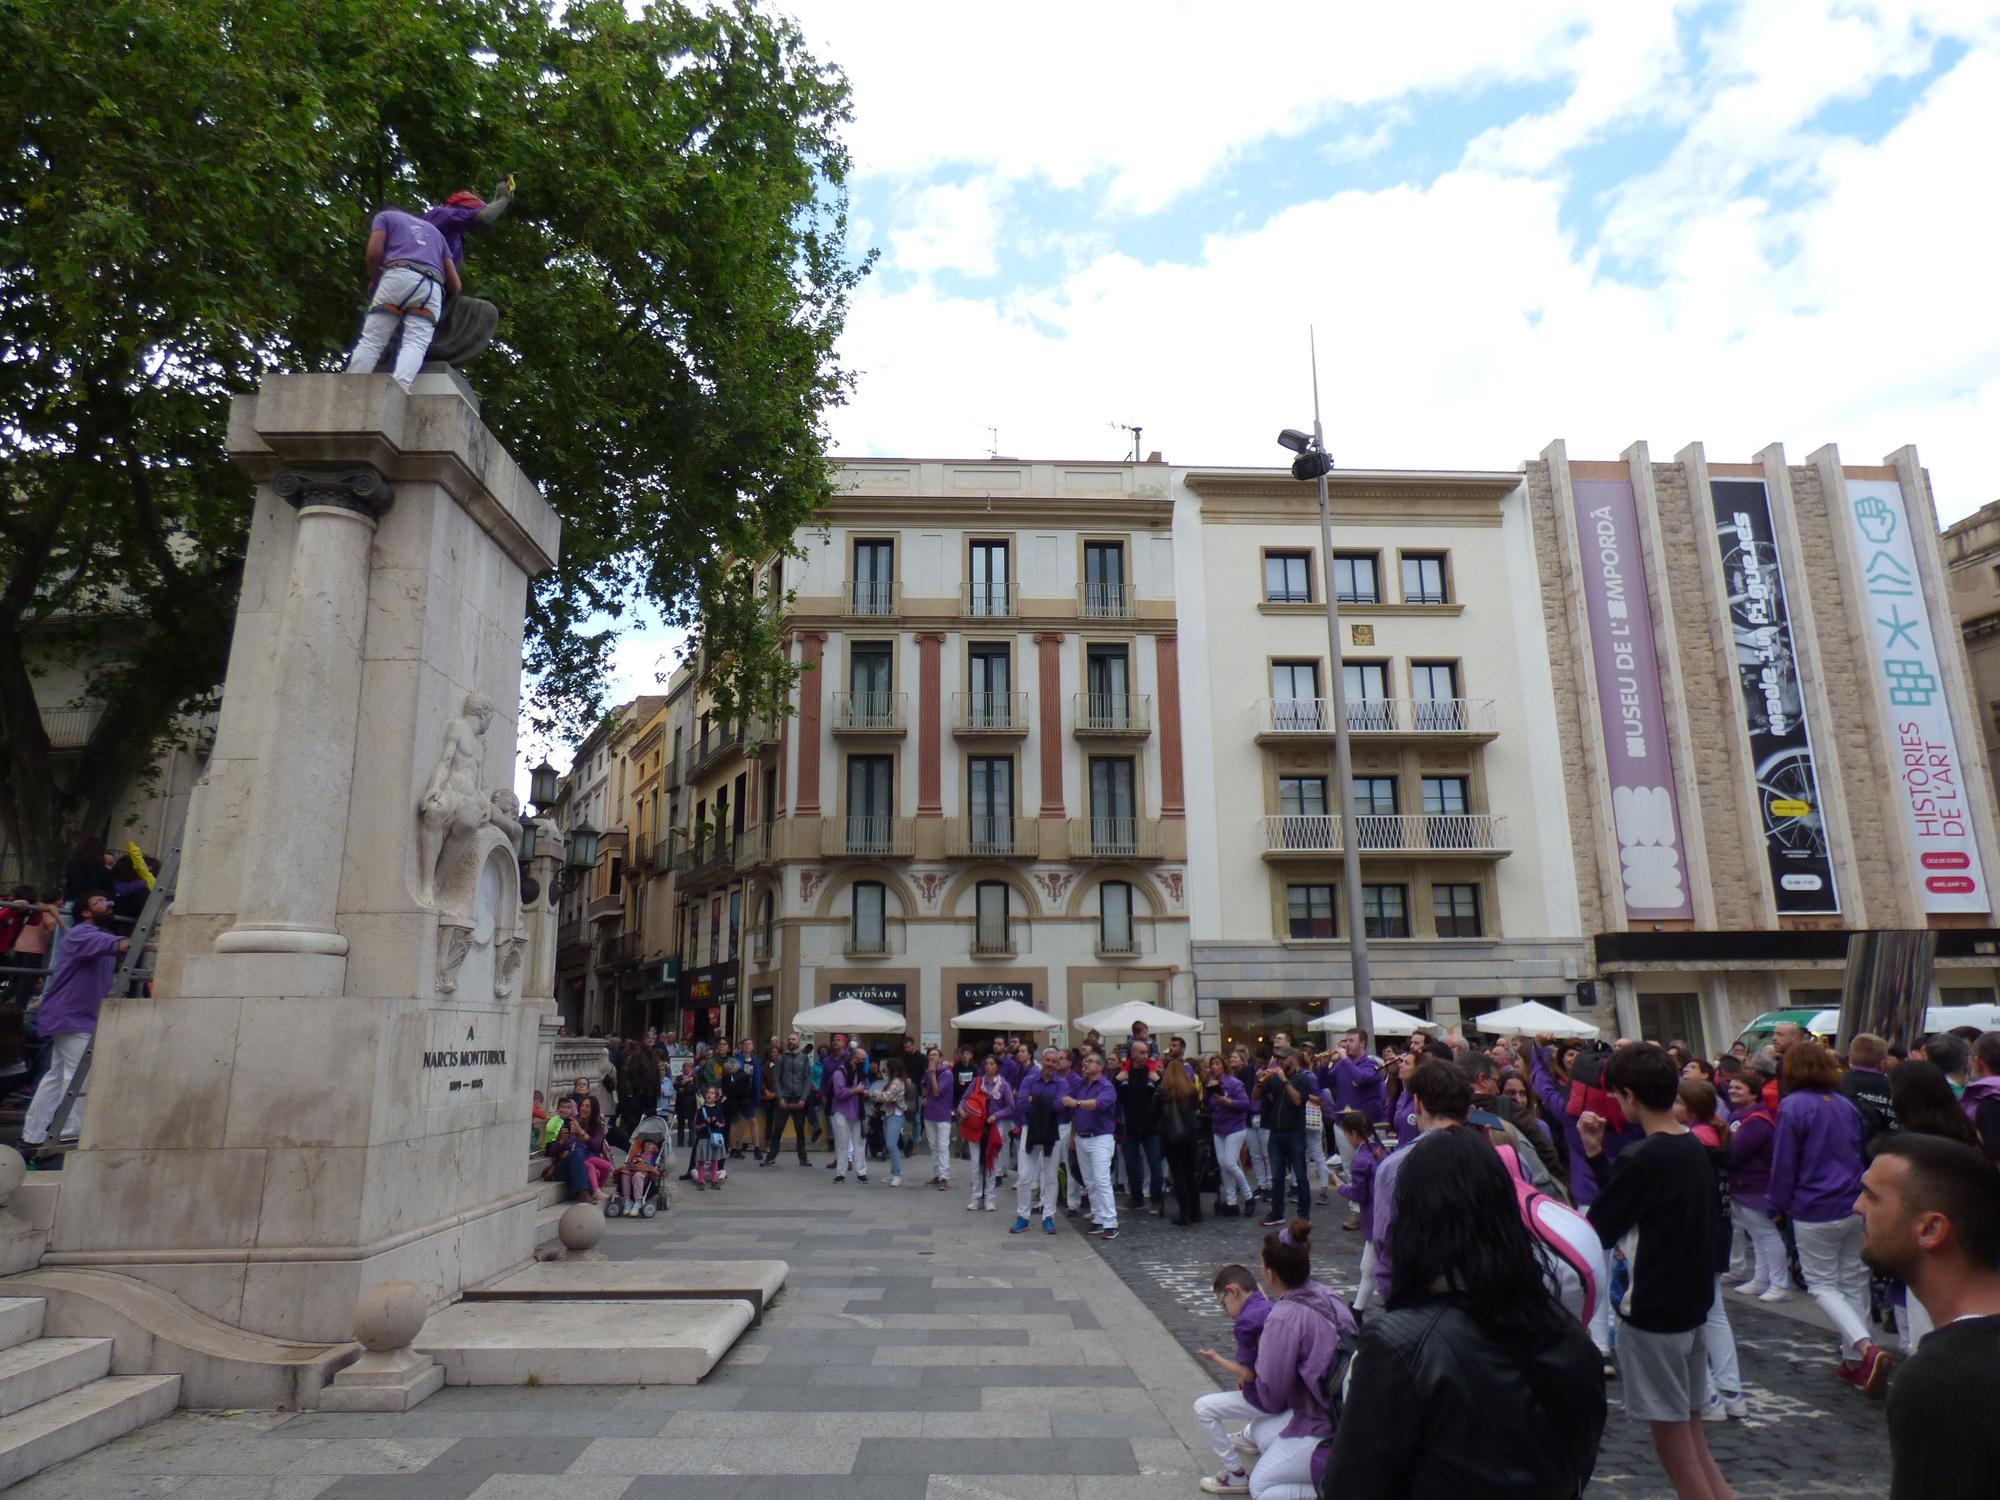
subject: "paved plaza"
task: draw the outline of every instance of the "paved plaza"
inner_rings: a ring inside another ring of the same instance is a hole
[[[20,1485],[19,1500],[94,1500],[179,1494],[200,1500],[966,1500],[1179,1500],[1213,1464],[1188,1411],[1193,1397],[1215,1387],[1189,1351],[1230,1342],[1208,1286],[1215,1265],[1254,1258],[1258,1230],[1238,1218],[1183,1231],[1147,1214],[1127,1215],[1121,1240],[1100,1245],[1061,1219],[1058,1234],[1010,1236],[1011,1182],[998,1213],[966,1213],[963,1194],[912,1186],[836,1184],[816,1154],[813,1167],[738,1165],[721,1192],[680,1191],[677,1206],[654,1222],[613,1221],[603,1248],[614,1258],[785,1258],[790,1283],[766,1316],[697,1388],[445,1389],[408,1415],[183,1413]],[[1731,1303],[1753,1417],[1709,1431],[1740,1496],[1804,1500],[1885,1493],[1887,1447],[1881,1408],[1831,1381],[1828,1338],[1799,1303],[1782,1315]],[[1641,1428],[1622,1417],[1617,1388],[1594,1493],[1637,1498],[1669,1495]],[[1323,1278],[1351,1288],[1360,1237],[1340,1231],[1339,1204],[1318,1210]]]

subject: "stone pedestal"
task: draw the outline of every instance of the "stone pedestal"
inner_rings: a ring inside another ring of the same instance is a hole
[[[69,1155],[46,1266],[86,1266],[139,1278],[229,1325],[289,1341],[344,1342],[362,1291],[392,1276],[417,1284],[433,1307],[532,1258],[535,1208],[522,1165],[548,986],[526,957],[546,913],[520,908],[512,793],[523,621],[529,579],[554,561],[557,518],[452,382],[427,379],[410,395],[385,376],[275,376],[232,406],[229,449],[259,482],[215,753],[190,805],[177,900],[164,926],[154,997],[107,1004],[98,1037],[82,1148]]]

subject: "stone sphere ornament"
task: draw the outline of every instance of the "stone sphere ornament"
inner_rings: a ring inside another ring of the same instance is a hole
[[[597,1205],[579,1202],[571,1205],[558,1219],[557,1234],[566,1251],[573,1254],[589,1252],[597,1246],[606,1233],[606,1219]]]
[[[27,1170],[25,1159],[17,1150],[8,1146],[0,1146],[0,1208],[5,1208],[26,1178]]]
[[[354,1316],[354,1337],[370,1353],[385,1353],[407,1348],[419,1334],[428,1316],[430,1301],[420,1288],[406,1280],[390,1279],[375,1284],[364,1291],[357,1301]]]

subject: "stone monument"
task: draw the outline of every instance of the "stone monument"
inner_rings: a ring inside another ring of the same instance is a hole
[[[422,375],[408,394],[387,376],[284,375],[233,402],[229,451],[259,481],[216,746],[189,810],[176,903],[164,926],[154,996],[107,1004],[97,1040],[85,1136],[67,1161],[45,1267],[84,1268],[139,1280],[234,1328],[293,1342],[345,1343],[364,1292],[386,1279],[408,1280],[437,1306],[531,1259],[535,1211],[524,1151],[541,1028],[554,1011],[543,970],[550,946],[546,900],[524,908],[516,853],[521,814],[511,791],[528,580],[553,564],[560,529],[554,514],[450,377]]]

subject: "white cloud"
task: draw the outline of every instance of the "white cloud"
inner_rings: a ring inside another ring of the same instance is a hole
[[[988,276],[997,270],[995,251],[999,233],[998,210],[1007,189],[988,175],[960,184],[937,184],[912,193],[904,216],[908,223],[890,231],[888,261],[897,268],[920,276],[942,271],[954,271],[971,276]]]

